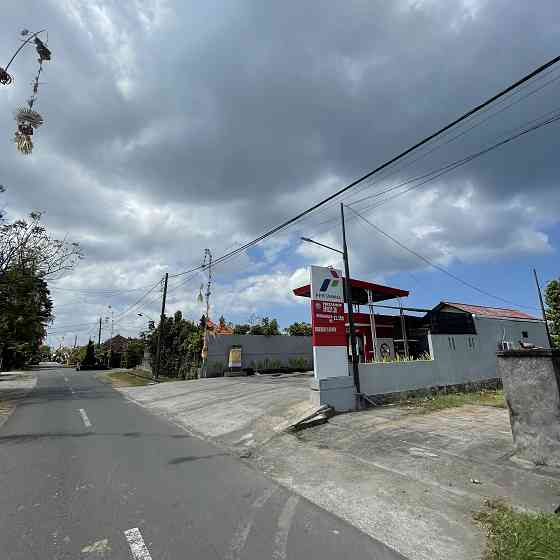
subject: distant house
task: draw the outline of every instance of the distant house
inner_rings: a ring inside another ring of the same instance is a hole
[[[112,338],[105,341],[102,345],[105,349],[111,349],[113,353],[124,353],[126,350],[129,343],[130,339],[126,338],[119,334],[117,334]]]

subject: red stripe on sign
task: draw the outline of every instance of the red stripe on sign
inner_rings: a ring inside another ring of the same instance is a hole
[[[344,315],[344,308],[343,303],[328,301],[311,300],[312,320],[312,336],[313,346],[338,346],[347,347],[347,342]]]

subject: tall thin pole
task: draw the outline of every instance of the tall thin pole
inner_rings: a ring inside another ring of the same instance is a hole
[[[159,377],[159,370],[160,362],[161,348],[163,341],[163,335],[165,312],[166,300],[168,280],[168,273],[166,273],[164,279],[164,286],[163,291],[161,312],[157,346],[155,366],[155,370],[153,374],[156,379]]]
[[[552,341],[550,332],[546,316],[546,313],[542,297],[542,295],[537,274],[536,269],[533,269],[534,276],[537,288],[543,318],[545,325],[549,347],[552,348]]]
[[[111,335],[109,353],[109,366],[110,368],[112,363],[113,349],[114,327],[114,313],[112,307],[111,309]]]
[[[98,340],[98,344],[100,347],[101,343],[101,337],[102,321],[102,317],[100,317],[99,320]]]
[[[343,255],[345,271],[345,290],[348,307],[348,311],[350,338],[351,345],[352,363],[354,382],[357,395],[361,395],[359,373],[359,358],[357,353],[355,325],[354,323],[352,295],[349,266],[348,253],[346,238],[344,212],[344,207],[342,203],[340,204],[341,214],[343,245]]]
[[[210,301],[212,278],[212,254],[210,250],[206,248],[205,253],[205,261],[208,256],[208,279],[207,288],[205,296],[206,300],[206,309],[204,333],[203,343],[201,376],[206,378],[207,370],[208,342],[208,321],[209,317]]]

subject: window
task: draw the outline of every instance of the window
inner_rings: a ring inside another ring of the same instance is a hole
[[[528,337],[528,331],[522,331],[522,338],[527,339]]]

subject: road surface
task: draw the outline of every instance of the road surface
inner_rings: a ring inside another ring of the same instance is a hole
[[[193,437],[164,419],[150,414],[95,377],[95,372],[77,372],[68,368],[37,371],[38,382],[33,391],[21,399],[14,413],[0,429],[0,547],[2,559],[17,560],[116,559],[151,560],[209,560],[360,559],[393,560],[402,557],[346,523],[276,484],[238,459],[202,440]]]

